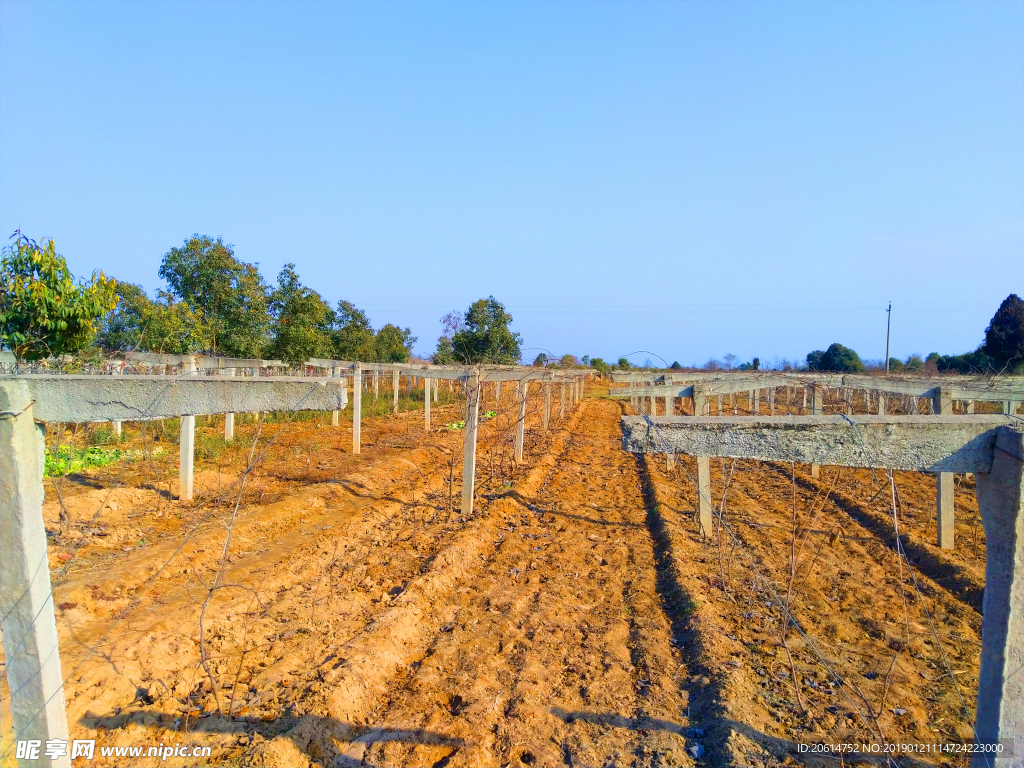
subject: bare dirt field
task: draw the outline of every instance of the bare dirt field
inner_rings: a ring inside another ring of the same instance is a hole
[[[97,738],[96,765],[151,765],[159,760],[98,754],[101,747],[195,744],[212,747],[211,757],[178,760],[189,765],[372,766],[838,765],[840,761],[801,752],[799,745],[825,741],[891,743],[960,741],[970,736],[977,686],[985,549],[971,480],[957,477],[957,550],[935,547],[934,477],[896,472],[897,514],[885,474],[827,467],[813,480],[808,467],[712,460],[713,499],[727,526],[705,541],[697,534],[694,461],[623,453],[619,421],[630,406],[591,393],[578,408],[542,431],[539,403],[530,402],[524,464],[511,462],[512,388],[481,429],[476,510],[467,520],[458,511],[462,431],[442,426],[460,419],[457,405],[437,406],[430,434],[417,412],[364,420],[362,455],[352,455],[350,426],[330,427],[330,417],[263,426],[254,457],[267,450],[238,490],[257,425],[243,424],[237,441],[197,461],[195,502],[179,502],[168,469],[174,445],[144,461],[90,471],[59,485],[70,520],[61,534],[61,504],[49,480],[45,507],[72,738]],[[898,756],[897,765],[966,764],[952,755]],[[210,441],[220,428],[212,422],[199,432]],[[496,407],[490,391],[481,412]]]

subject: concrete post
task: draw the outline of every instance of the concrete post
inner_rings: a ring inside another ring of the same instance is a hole
[[[566,390],[566,386],[563,382],[560,389],[559,408],[559,416],[560,420],[565,418],[565,409],[567,393]],[[633,404],[635,407],[635,399]]]
[[[514,459],[517,464],[521,464],[523,460],[523,452],[527,396],[529,381],[516,381],[516,390],[518,402],[518,415],[514,446]]]
[[[496,411],[500,406],[502,383],[501,381],[496,382],[495,395],[495,401]]]
[[[434,404],[438,402],[438,395],[439,383],[439,379],[432,382],[431,392]]]
[[[664,399],[665,412],[665,416],[674,416],[674,399],[671,395],[667,395]]]
[[[657,416],[657,403],[655,395],[649,395],[649,407],[648,412],[650,416]]]
[[[361,409],[362,387],[362,370],[360,362],[356,362],[353,374],[353,415],[352,434],[353,446],[352,450],[353,454],[360,454],[361,448]]]
[[[462,489],[461,510],[463,517],[469,517],[473,511],[476,450],[479,403],[481,391],[478,375],[474,373],[470,378],[467,390],[467,407],[464,434],[463,482]]]
[[[976,729],[977,739],[983,743],[1001,739],[1013,739],[1015,757],[1005,764],[1021,765],[1024,754],[1024,651],[1024,501],[1024,433],[1003,426],[998,432],[991,473],[976,473],[978,503],[986,538],[986,568],[982,623],[982,639]],[[1003,763],[976,758],[973,765],[999,765]]]
[[[965,401],[965,414],[975,414],[975,401]]]
[[[722,395],[717,395],[717,415],[721,416],[724,415],[723,406],[723,399]],[[694,410],[694,415],[700,415],[697,410],[695,405]]]
[[[396,416],[399,411],[399,400],[400,378],[400,374],[398,370],[394,370],[392,375],[393,383],[393,412]]]
[[[429,378],[424,378],[424,409],[425,429],[428,433],[431,429],[431,386],[432,380]]]
[[[226,442],[234,439],[234,413],[226,413],[225,417],[224,438]],[[234,368],[227,368],[223,370],[223,375],[232,377],[236,376]]]
[[[954,508],[955,504],[954,481],[953,473],[941,472],[937,474],[936,487],[937,543],[940,548],[954,550]],[[933,409],[937,415],[950,415],[952,411],[952,400],[948,394],[944,394],[941,388],[936,388],[933,400]]]
[[[179,500],[193,500],[194,465],[195,415],[180,416],[179,445]],[[197,371],[194,356],[184,356],[182,360],[182,373],[188,375],[196,375]]]
[[[886,415],[886,397],[884,393],[880,392],[878,393],[877,412],[878,415]]]
[[[775,413],[775,388],[772,387],[768,388],[769,410],[769,415],[774,417]]]
[[[698,480],[698,506],[700,533],[702,537],[710,538],[713,530],[710,478],[710,459],[706,456],[696,456]]]
[[[545,433],[548,432],[551,406],[552,386],[550,381],[545,381],[545,393],[543,419],[543,426]]]
[[[697,385],[693,385],[694,416],[704,416],[709,415],[709,399],[705,389]]]
[[[380,371],[375,368],[373,372],[373,386],[374,394],[373,396],[375,404],[379,396],[379,377]]]
[[[819,415],[822,411],[822,399],[820,390],[816,385],[812,385],[806,389],[810,389],[811,399],[811,415]],[[811,474],[812,478],[818,478],[820,471],[819,465],[815,464],[811,464]],[[805,400],[806,402],[807,391],[805,388]]]
[[[119,437],[122,435],[122,421],[112,421],[111,423],[114,434]]]
[[[0,384],[0,474],[3,480],[0,496],[0,539],[3,543],[3,555],[0,559],[0,624],[13,725],[13,740],[38,740],[41,744],[39,760],[19,760],[19,765],[70,767],[69,757],[46,758],[42,748],[49,739],[69,740],[63,683],[48,564],[46,535],[42,513],[43,496],[44,432],[34,424],[31,395],[26,382],[11,380]]]
[[[733,410],[733,415],[738,415],[739,411],[738,402],[738,393],[732,393],[730,396],[732,404]]]
[[[760,390],[758,389],[753,390],[752,407],[752,411],[754,415],[758,415],[760,412]]]

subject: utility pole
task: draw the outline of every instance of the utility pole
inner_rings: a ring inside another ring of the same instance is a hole
[[[890,300],[887,310],[887,336],[886,341],[885,364],[886,373],[889,373],[889,350],[890,340],[891,318],[891,302]]]

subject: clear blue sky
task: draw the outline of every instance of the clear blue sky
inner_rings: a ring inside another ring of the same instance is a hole
[[[837,340],[874,359],[884,355],[886,301],[894,301],[893,354],[974,349],[999,302],[1011,291],[1024,295],[1024,2],[467,2],[463,3],[3,2],[0,7],[0,229],[53,238],[77,274],[97,269],[155,290],[160,257],[194,232],[222,237],[273,281],[285,261],[332,303],[343,297],[366,309],[377,326],[389,321],[413,328],[421,354],[432,350],[444,314],[491,293],[506,304],[527,347],[613,358],[640,348],[686,364],[724,355],[797,358]]]

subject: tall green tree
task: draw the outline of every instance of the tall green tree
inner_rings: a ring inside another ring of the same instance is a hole
[[[456,365],[456,361],[451,337],[442,335],[438,340],[437,348],[431,358],[432,362],[436,365]]]
[[[188,304],[176,300],[169,292],[160,291],[156,300],[150,300],[141,286],[129,283],[117,283],[119,301],[116,309],[107,316],[96,338],[96,345],[108,353],[117,352],[142,351],[171,354],[188,354],[211,347],[212,332],[201,310],[193,310]]]
[[[204,315],[211,330],[211,353],[242,357],[260,357],[266,346],[270,322],[268,290],[256,267],[236,259],[232,248],[220,239],[196,234],[187,240],[181,248],[173,248],[164,255],[158,274],[166,281],[173,295]]]
[[[1001,304],[992,318],[985,332],[985,340],[982,350],[989,359],[996,370],[1016,370],[1024,365],[1024,301],[1015,294],[1010,294]]]
[[[833,343],[824,352],[816,350],[808,354],[806,360],[808,366],[811,370],[845,372],[858,372],[864,370],[864,366],[858,354],[853,350],[838,343]]]
[[[387,324],[377,332],[374,340],[375,362],[396,363],[403,363],[409,360],[412,346],[417,339],[412,336],[409,328],[402,329],[393,324]]]
[[[345,360],[374,361],[376,357],[375,334],[369,319],[365,312],[357,308],[350,302],[341,299],[337,306],[335,321],[335,329],[333,333],[335,355],[337,359]]]
[[[102,320],[117,304],[116,281],[100,272],[94,272],[90,279],[76,282],[63,256],[56,253],[54,240],[46,238],[39,244],[17,231],[0,256],[0,344],[11,349],[18,360],[34,360],[76,352],[89,344],[98,330]]]
[[[492,296],[474,302],[465,313],[463,329],[455,333],[452,338],[452,349],[455,360],[461,363],[483,363],[513,365],[519,363],[521,352],[521,336],[508,328],[513,319],[506,311],[503,305]]]
[[[333,351],[332,327],[334,322],[334,314],[329,305],[318,293],[302,284],[293,264],[284,265],[278,276],[278,284],[270,298],[270,310],[275,321],[272,327],[272,339],[270,345],[270,354],[292,365],[299,364],[311,358],[331,358]]]

